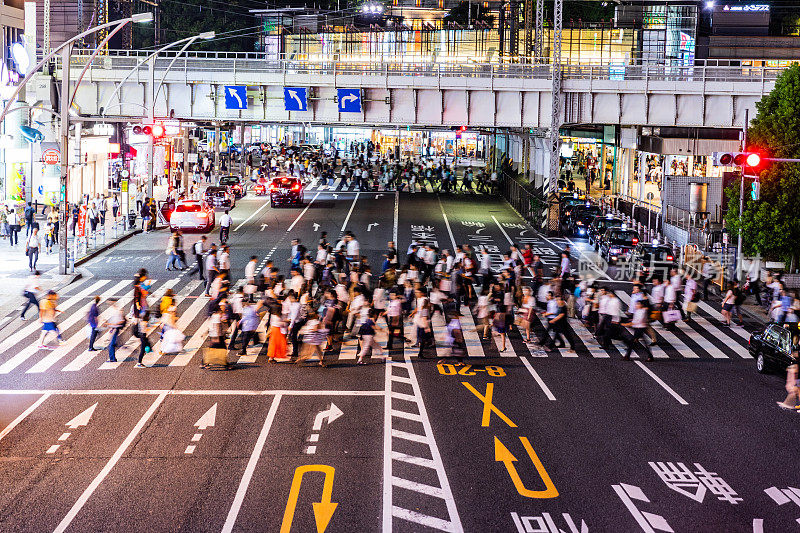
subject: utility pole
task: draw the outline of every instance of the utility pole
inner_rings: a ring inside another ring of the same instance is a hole
[[[534,7],[533,0],[524,0],[523,14],[525,38],[524,43],[525,43],[523,55],[527,56],[529,63],[530,61],[530,57],[533,51],[533,41]]]
[[[68,189],[69,157],[69,121],[70,68],[69,68],[72,45],[68,44],[61,52],[62,66],[62,73],[60,103],[61,127],[60,129],[61,161],[60,192],[61,196],[59,216],[59,273],[63,275],[68,274],[68,242],[67,221],[69,216]]]
[[[160,35],[161,31],[160,16],[160,0],[155,0],[154,3],[154,46],[158,47],[160,44]]]
[[[743,256],[743,244],[742,227],[743,213],[746,158],[741,167],[740,195],[739,202],[739,224],[737,246],[736,262],[737,266],[735,279],[739,281],[742,270]],[[745,113],[742,136],[742,151],[747,151],[747,129],[749,121],[749,109],[745,107]]]
[[[553,40],[552,77],[552,109],[550,131],[550,164],[549,183],[547,189],[547,193],[554,193],[557,189],[557,181],[559,177],[560,165],[560,138],[559,133],[561,122],[561,54],[562,22],[562,0],[554,0],[554,9]]]

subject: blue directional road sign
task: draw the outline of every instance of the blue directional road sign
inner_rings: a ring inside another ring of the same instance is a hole
[[[362,110],[361,89],[337,89],[338,103],[339,112],[351,112],[360,113]]]
[[[247,90],[246,86],[225,86],[225,105],[227,110],[242,110],[247,109]]]
[[[308,94],[308,89],[304,87],[284,87],[284,93],[285,111],[307,111],[308,102],[307,98]]]

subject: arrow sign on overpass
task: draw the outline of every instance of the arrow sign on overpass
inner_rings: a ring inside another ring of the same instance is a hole
[[[362,110],[361,89],[337,89],[337,96],[339,104],[339,112],[351,112],[360,113]]]
[[[284,87],[284,95],[285,111],[307,111],[307,103],[308,89],[304,87]]]
[[[95,403],[68,422],[65,425],[72,429],[76,429],[82,426],[86,426],[89,422],[98,404],[99,403]]]

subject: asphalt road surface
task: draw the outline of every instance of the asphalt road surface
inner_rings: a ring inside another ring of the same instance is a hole
[[[527,346],[514,327],[505,353],[491,340],[481,342],[468,326],[469,364],[461,368],[417,357],[415,348],[395,349],[386,364],[355,365],[353,347],[344,346],[332,356],[329,367],[269,364],[259,345],[232,371],[204,371],[198,364],[205,338],[206,304],[198,278],[165,270],[166,231],[135,237],[87,264],[93,277],[79,280],[61,294],[59,319],[66,343],[54,350],[38,350],[36,321],[2,318],[0,345],[0,531],[389,531],[412,532],[441,531],[545,533],[603,531],[789,531],[799,527],[800,479],[794,468],[799,417],[775,407],[784,394],[781,375],[758,375],[747,350],[748,329],[722,327],[717,304],[703,304],[696,322],[671,333],[660,329],[654,363],[644,363],[640,350],[631,362],[620,361],[621,343],[605,351],[572,319],[578,353]],[[345,230],[354,231],[376,272],[387,241],[395,239],[402,254],[413,239],[451,249],[455,243],[483,244],[499,255],[513,242],[530,242],[552,267],[565,241],[545,238],[527,225],[504,201],[484,196],[307,190],[305,207],[272,209],[261,199],[245,197],[234,210],[231,237],[233,280],[240,279],[250,254],[286,270],[291,238],[298,238],[312,249],[321,230],[333,240]],[[156,295],[173,288],[188,350],[176,356],[147,356],[152,368],[134,369],[134,343],[121,336],[117,365],[105,363],[104,352],[86,352],[85,314],[90,298],[130,298],[130,278],[140,266],[149,269]],[[615,282],[612,286],[625,299],[628,284]],[[433,324],[439,337],[444,324]]]

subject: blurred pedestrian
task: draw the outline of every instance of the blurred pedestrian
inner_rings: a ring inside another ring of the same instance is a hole
[[[800,408],[800,383],[800,379],[798,376],[798,349],[794,347],[791,362],[787,369],[786,386],[787,395],[783,402],[777,402],[780,407],[784,409],[796,409]]]

